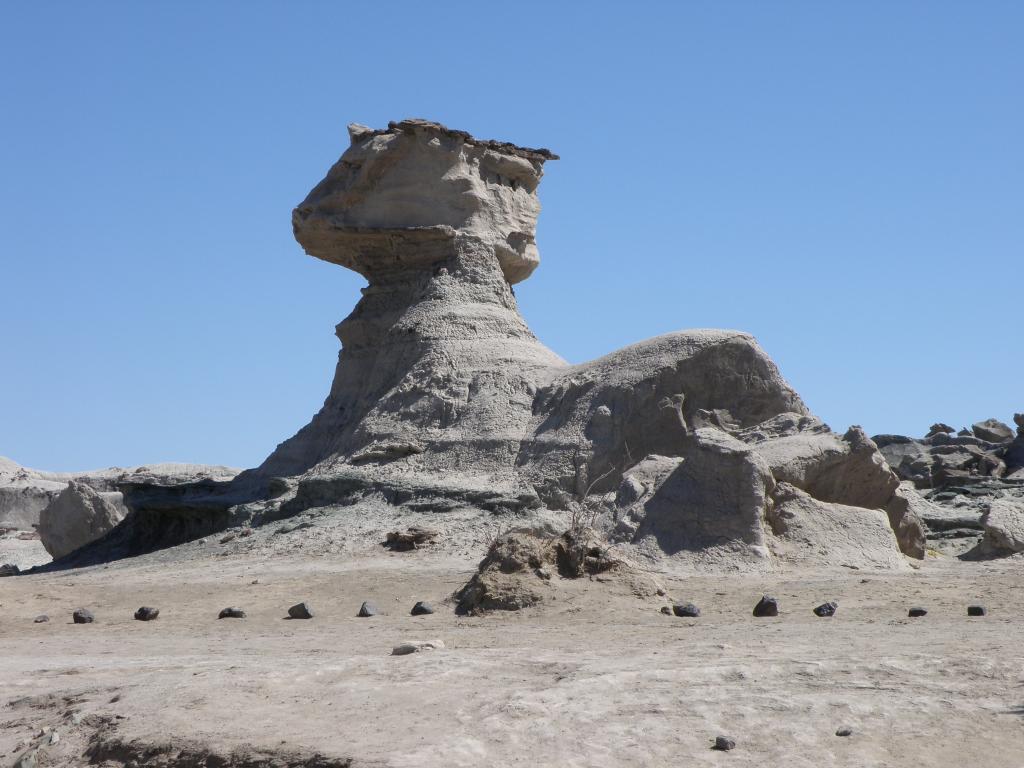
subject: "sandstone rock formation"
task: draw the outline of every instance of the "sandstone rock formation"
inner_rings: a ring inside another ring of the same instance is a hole
[[[701,330],[666,334],[581,365],[569,365],[539,342],[518,313],[513,285],[527,278],[540,264],[534,229],[540,208],[537,189],[552,152],[485,140],[423,120],[406,120],[379,130],[350,126],[351,146],[293,213],[293,233],[308,254],[357,271],[368,280],[361,301],[336,330],[342,344],[331,392],[310,423],[276,449],[262,465],[225,484],[205,483],[168,490],[146,484],[123,486],[132,515],[104,542],[108,553],[130,553],[198,537],[229,525],[260,524],[315,507],[352,505],[369,496],[423,512],[469,508],[498,513],[528,513],[532,509],[583,510],[621,543],[650,556],[698,565],[745,563],[766,569],[774,564],[773,494],[779,481],[793,488],[784,498],[807,537],[828,536],[835,527],[872,532],[864,544],[874,564],[896,565],[899,549],[918,558],[923,554],[922,525],[899,496],[899,480],[859,427],[838,436],[812,416],[753,337],[737,331]],[[896,533],[886,538],[877,529],[882,518]]]
[[[166,486],[186,484],[208,479],[226,481],[237,475],[240,470],[228,467],[185,463],[162,463],[126,468],[113,467],[108,469],[76,473],[48,472],[26,468],[7,458],[0,457],[0,527],[25,530],[30,530],[38,523],[41,511],[61,494],[71,481],[82,483],[99,492],[118,492],[121,484],[139,483]]]
[[[126,515],[120,492],[98,492],[84,482],[70,481],[67,486],[40,514],[38,529],[42,543],[52,557],[60,558],[98,539],[113,529]]]

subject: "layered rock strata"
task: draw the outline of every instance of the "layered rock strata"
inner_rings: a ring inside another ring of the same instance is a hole
[[[381,130],[350,126],[350,147],[293,213],[293,233],[309,255],[358,271],[369,283],[354,311],[336,329],[342,346],[331,392],[311,422],[274,451],[261,466],[224,485],[165,490],[139,484],[126,494],[132,513],[105,544],[121,553],[183,541],[228,524],[267,522],[308,508],[356,503],[369,496],[423,511],[471,507],[486,511],[527,513],[534,508],[582,510],[621,541],[651,555],[701,564],[743,560],[764,568],[796,551],[783,538],[798,528],[811,538],[840,529],[866,532],[864,563],[887,566],[902,563],[898,550],[919,557],[923,554],[923,532],[909,505],[901,503],[899,480],[865,434],[856,427],[840,437],[814,418],[752,336],[735,331],[703,330],[667,334],[623,349],[590,363],[571,366],[539,342],[518,313],[513,286],[529,277],[540,262],[534,234],[540,207],[537,189],[552,152],[479,139],[425,120],[405,120]]]

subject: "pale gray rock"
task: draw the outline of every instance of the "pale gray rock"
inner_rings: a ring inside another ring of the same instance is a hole
[[[774,503],[768,517],[774,536],[771,540],[773,552],[781,561],[797,565],[811,565],[823,563],[857,569],[878,568],[890,570],[905,570],[909,567],[900,551],[886,513],[882,510],[824,502],[787,483],[780,483],[774,491]]]
[[[769,557],[764,524],[774,484],[770,470],[755,449],[715,428],[704,428],[695,431],[681,450],[681,461],[645,503],[643,520],[632,540],[647,550],[657,550],[668,555],[703,560],[717,558],[762,561]]]
[[[470,509],[528,515],[542,508],[592,517],[597,527],[655,559],[665,557],[694,564],[769,568],[773,565],[766,519],[772,505],[773,471],[821,502],[868,509],[886,508],[899,483],[874,445],[857,427],[838,437],[812,415],[753,336],[733,330],[694,330],[665,334],[580,365],[569,365],[536,338],[519,314],[512,286],[528,277],[540,262],[534,234],[540,209],[538,187],[551,152],[482,140],[426,120],[405,120],[381,130],[350,126],[350,147],[292,214],[295,237],[309,255],[358,271],[369,283],[355,309],[335,329],[342,346],[330,391],[319,413],[257,467],[226,484],[168,488],[153,484],[122,485],[132,514],[105,545],[110,552],[132,554],[240,526],[280,520],[314,507],[356,504],[369,497],[422,513]],[[496,581],[494,602],[505,600]]]
[[[982,553],[989,556],[1001,556],[1024,552],[1024,500],[994,499],[980,518],[985,531],[979,548]]]
[[[766,460],[775,479],[803,490],[814,499],[843,506],[885,510],[900,549],[909,556],[919,558],[924,556],[925,535],[922,523],[908,503],[898,492],[900,482],[873,441],[857,426],[851,427],[842,437],[824,429],[822,424],[810,422],[803,431],[776,431],[777,436],[770,435],[756,444],[758,452]]]
[[[119,493],[99,493],[83,482],[71,481],[67,486],[40,514],[38,529],[42,543],[52,557],[60,558],[101,537],[114,528],[126,515]]]

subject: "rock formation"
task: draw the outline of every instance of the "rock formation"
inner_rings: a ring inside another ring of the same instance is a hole
[[[799,556],[813,559],[814,539],[841,530],[865,538],[857,555],[869,564],[900,565],[899,552],[923,556],[923,528],[902,496],[898,479],[870,439],[856,426],[840,437],[813,416],[752,337],[738,331],[702,330],[666,334],[581,365],[569,365],[539,342],[518,313],[513,285],[527,279],[540,263],[534,230],[540,207],[537,189],[552,152],[483,140],[424,120],[405,120],[381,130],[350,126],[350,146],[293,214],[294,236],[310,255],[357,271],[369,282],[353,312],[336,329],[342,345],[332,388],[313,421],[277,448],[262,465],[228,483],[166,489],[138,483],[124,491],[132,514],[103,545],[120,554],[176,543],[231,525],[265,523],[309,508],[352,505],[369,496],[424,511],[470,508],[499,513],[582,509],[624,546],[693,565],[739,562],[770,568],[779,553],[799,560],[793,530],[809,543]]]
[[[968,557],[994,557],[1012,553],[1015,548],[1008,543],[1017,540],[1004,530],[1012,527],[1014,515],[1024,517],[1024,414],[1015,414],[1016,432],[998,419],[987,419],[957,433],[941,424],[934,425],[923,439],[898,435],[879,435],[874,438],[883,455],[902,480],[900,495],[907,500],[926,524],[930,546],[948,553]]]
[[[120,492],[98,492],[84,482],[70,481],[67,486],[40,514],[38,529],[42,544],[53,558],[60,558],[100,538],[114,528],[124,517],[126,513]]]
[[[99,492],[119,492],[119,485],[135,483],[168,486],[192,483],[207,479],[226,481],[237,475],[240,470],[228,467],[194,464],[163,463],[127,468],[112,467],[108,469],[74,473],[48,472],[26,468],[7,458],[0,456],[0,527],[29,531],[38,524],[41,512],[63,492],[69,482],[82,483]]]

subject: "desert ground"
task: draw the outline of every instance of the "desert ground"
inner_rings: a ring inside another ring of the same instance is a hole
[[[278,534],[271,526],[221,544],[218,537],[107,565],[0,579],[0,747],[5,765],[33,753],[38,765],[300,766],[541,766],[710,765],[835,766],[1024,766],[1024,593],[1019,588],[1021,555],[981,563],[934,555],[905,573],[842,569],[753,575],[655,575],[668,590],[668,598],[641,598],[601,578],[554,579],[550,599],[524,611],[457,617],[449,596],[471,576],[494,531],[483,526],[475,537],[457,522],[444,530],[461,532],[416,552],[388,552],[378,544],[394,520],[354,518],[344,511],[308,518],[308,528]],[[392,657],[394,645],[414,639],[442,640],[444,649]],[[696,602],[703,612],[697,620],[661,614],[669,600]],[[779,598],[780,616],[754,619],[750,610],[764,592]],[[287,608],[305,600],[316,610],[312,620],[287,620]],[[161,609],[156,622],[134,621],[133,612],[144,604]],[[834,618],[818,618],[810,610],[827,599],[839,602]],[[71,613],[80,606],[94,611],[94,624],[73,625]],[[356,618],[363,600],[376,601],[380,616]],[[434,603],[434,615],[409,616],[418,599]],[[248,618],[217,620],[220,609],[241,606]],[[729,753],[711,749],[718,734],[736,741]],[[979,603],[989,608],[986,617],[967,618],[966,606]],[[911,606],[927,607],[927,617],[907,618]]]

